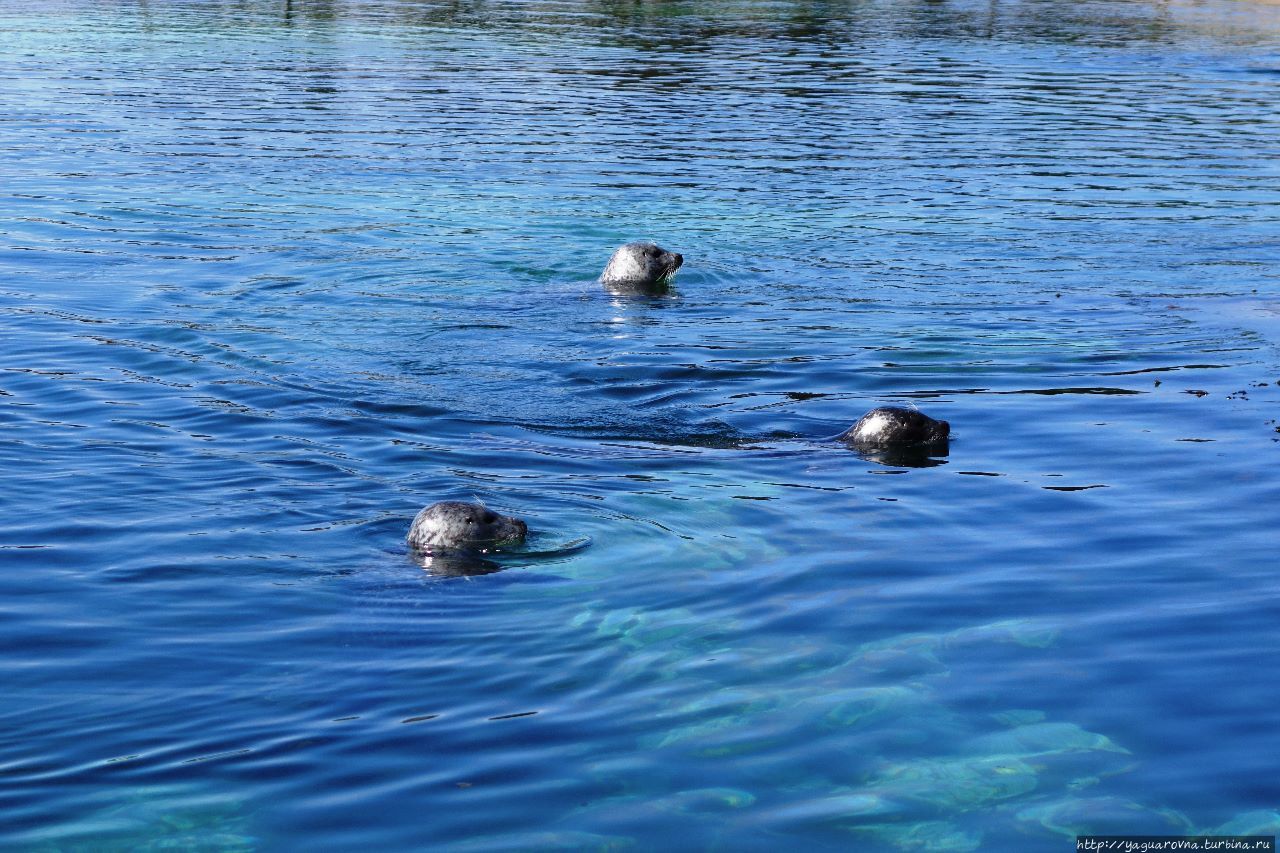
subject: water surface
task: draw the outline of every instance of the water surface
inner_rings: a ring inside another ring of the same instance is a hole
[[[568,849],[1067,850],[1082,833],[1280,832],[1276,565],[1280,404],[1280,7],[1240,2],[474,2],[0,3],[0,163],[5,209],[0,255],[0,723],[0,846],[21,850]],[[447,579],[422,571],[402,546],[412,514],[434,499],[476,499],[529,520],[540,548],[590,538],[590,546],[538,558],[504,554],[497,573]],[[951,451],[923,468],[878,463],[829,440],[875,404],[914,405],[953,424]],[[687,257],[671,296],[612,296],[593,282],[613,247],[644,235]]]

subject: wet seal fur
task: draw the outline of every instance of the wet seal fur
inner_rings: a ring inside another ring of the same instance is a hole
[[[407,535],[407,542],[414,550],[427,555],[456,552],[482,553],[501,545],[522,541],[528,531],[527,523],[517,518],[500,515],[479,504],[451,501],[441,501],[425,507],[416,516]]]
[[[921,467],[938,464],[929,457],[948,455],[950,426],[947,421],[934,419],[916,410],[900,407],[886,406],[876,408],[865,414],[851,427],[836,438],[851,448],[858,451],[871,460],[885,464],[912,467]]]
[[[599,280],[607,289],[623,292],[662,293],[669,288],[671,278],[683,263],[683,256],[663,249],[651,241],[636,241],[625,244],[614,251]]]

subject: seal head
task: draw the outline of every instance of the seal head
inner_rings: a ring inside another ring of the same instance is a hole
[[[621,290],[660,292],[668,286],[670,279],[683,263],[683,256],[663,249],[654,243],[646,241],[626,243],[614,252],[600,277],[600,282],[610,289]]]
[[[880,451],[894,449],[916,449],[929,453],[946,454],[950,429],[948,421],[936,420],[916,410],[892,406],[875,408],[863,416],[849,429],[837,438],[850,446],[861,451]]]
[[[528,529],[526,523],[519,519],[498,514],[479,504],[451,501],[436,502],[422,509],[414,519],[407,537],[408,544],[416,551],[428,554],[455,552],[482,552],[501,545],[523,541]]]

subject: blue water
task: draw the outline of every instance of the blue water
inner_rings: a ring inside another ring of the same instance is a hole
[[[0,2],[0,751],[0,848],[19,850],[1070,850],[1076,833],[1280,832],[1280,539],[1280,6],[1238,1],[680,2]],[[442,578],[413,562],[402,541],[414,512],[437,499],[476,499],[529,521],[533,553],[502,554],[492,574]],[[829,440],[875,404],[914,405],[953,424],[950,453],[921,468],[882,464]],[[611,296],[594,281],[614,246],[649,236],[687,258],[669,297]]]

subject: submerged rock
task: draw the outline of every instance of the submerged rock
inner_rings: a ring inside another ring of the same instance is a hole
[[[905,851],[938,851],[942,853],[965,853],[978,849],[982,841],[981,834],[961,828],[951,823],[940,821],[925,821],[916,823],[863,825],[853,828],[854,832]]]
[[[865,791],[849,790],[840,793],[803,799],[771,810],[769,823],[787,826],[824,825],[837,825],[851,821],[860,821],[869,817],[881,819],[902,813],[905,806],[880,794]]]
[[[1043,711],[1034,709],[1010,709],[1010,710],[998,712],[991,714],[991,718],[1003,725],[1011,727],[1028,725],[1044,721],[1048,715]]]
[[[250,853],[260,847],[258,839],[249,833],[249,820],[241,810],[239,801],[201,792],[191,787],[172,785],[157,785],[134,788],[112,795],[120,799],[69,823],[50,836],[48,848],[36,847],[37,851],[94,850],[160,851],[165,850],[214,850],[232,853]]]
[[[860,670],[878,673],[913,674],[946,673],[947,669],[941,656],[944,652],[961,647],[989,643],[1011,644],[1029,648],[1046,648],[1056,640],[1058,631],[1041,620],[1013,619],[957,629],[949,632],[903,634],[861,644],[851,655],[848,664]]]
[[[1243,813],[1236,816],[1214,829],[1206,830],[1205,834],[1214,835],[1260,835],[1273,836],[1280,835],[1280,812],[1272,810],[1256,810]]]
[[[683,791],[658,801],[658,808],[666,808],[682,814],[701,814],[720,813],[745,808],[754,804],[757,798],[749,792],[735,788],[719,787]]]
[[[1192,833],[1191,825],[1185,816],[1171,809],[1146,807],[1134,802],[1113,797],[1059,799],[1019,809],[1016,814],[1016,820],[1025,824],[1035,824],[1054,833],[1072,838],[1086,834],[1164,835],[1183,835]]]
[[[858,727],[912,713],[927,705],[927,699],[923,692],[899,685],[850,688],[819,696],[812,701],[820,704],[829,709],[822,715],[822,724],[834,728]]]
[[[702,750],[711,749],[725,740],[726,735],[737,735],[751,738],[758,725],[759,716],[777,707],[777,700],[758,692],[737,688],[725,688],[690,702],[672,711],[670,715],[671,719],[696,718],[686,724],[674,726],[654,735],[642,739],[641,745],[646,748],[657,749],[692,742]]]
[[[1056,628],[1041,620],[1023,619],[1008,619],[987,624],[959,629],[946,635],[946,645],[951,646],[973,643],[993,642],[1008,643],[1029,648],[1046,648],[1055,642],[1059,633]]]
[[[1018,726],[1009,730],[983,735],[972,739],[966,743],[964,751],[974,753],[1030,756],[1034,755],[1089,751],[1102,751],[1126,754],[1130,753],[1103,735],[1087,731],[1076,724],[1063,722],[1042,722]]]
[[[464,842],[450,844],[450,849],[464,853],[469,851],[518,850],[558,851],[594,851],[598,853],[610,853],[634,849],[637,845],[634,839],[629,837],[601,835],[587,832],[565,830],[561,831],[549,830],[476,837]]]
[[[963,812],[981,808],[1030,792],[1037,787],[1037,770],[1016,756],[979,756],[923,759],[887,766],[868,782],[866,790],[894,799],[915,801],[946,813]]]

